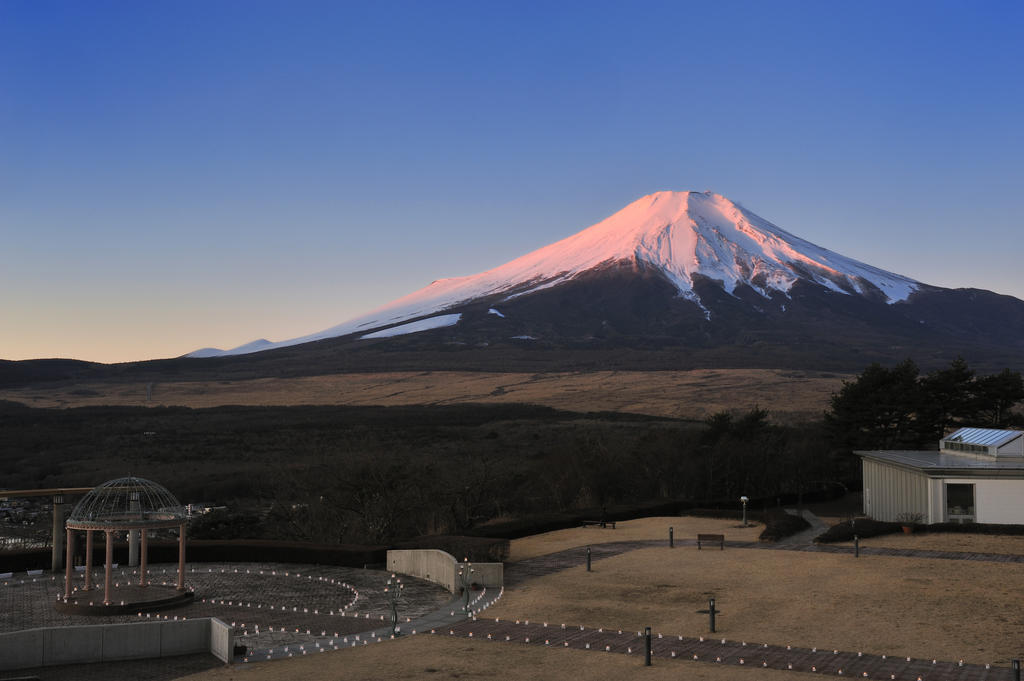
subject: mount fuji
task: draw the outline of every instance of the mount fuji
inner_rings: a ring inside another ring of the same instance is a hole
[[[737,299],[761,298],[759,307],[774,305],[782,312],[799,282],[828,292],[891,304],[903,301],[926,286],[912,279],[873,267],[815,245],[789,233],[720,194],[663,191],[640,198],[608,218],[576,234],[480,274],[440,280],[369,313],[314,334],[275,343],[263,339],[229,350],[206,348],[190,353],[191,358],[244,354],[355,334],[362,339],[389,337],[457,326],[463,322],[463,309],[486,301],[489,314],[501,319],[510,318],[498,309],[566,284],[592,279],[596,274],[627,271],[650,278],[660,278],[671,287],[674,296],[700,312],[704,323],[715,323],[715,302],[722,292]],[[534,339],[539,337],[520,333],[520,337]]]
[[[944,365],[958,354],[982,367],[1019,366],[1024,344],[1024,301],[980,289],[949,289],[931,285],[849,258],[793,235],[726,197],[711,192],[662,192],[641,197],[606,219],[577,233],[480,274],[440,280],[368,313],[317,333],[276,343],[262,339],[230,350],[203,348],[180,359],[247,360],[246,371],[299,372],[408,369],[547,370],[553,369],[743,367],[858,370],[872,361],[891,362],[912,357],[925,367]]]

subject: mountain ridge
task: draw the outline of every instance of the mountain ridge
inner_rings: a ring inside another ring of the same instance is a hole
[[[925,285],[902,275],[888,272],[823,248],[790,233],[723,196],[709,192],[683,192],[661,191],[639,198],[607,218],[572,235],[483,272],[467,276],[438,279],[427,286],[358,317],[316,333],[274,343],[255,341],[226,351],[208,347],[188,354],[193,357],[241,354],[301,344],[364,331],[368,333],[449,310],[481,298],[500,303],[557,286],[592,271],[624,264],[657,269],[675,286],[678,295],[697,305],[708,320],[712,313],[694,287],[695,276],[719,282],[731,295],[743,285],[769,300],[775,292],[786,294],[798,280],[808,280],[843,294],[879,297],[889,303],[903,301]]]

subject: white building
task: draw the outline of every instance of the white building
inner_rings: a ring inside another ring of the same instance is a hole
[[[928,523],[957,522],[1024,524],[1024,431],[971,428],[962,428],[940,440],[940,451],[856,451],[862,460],[864,513],[874,519],[886,521],[903,521],[909,518]]]

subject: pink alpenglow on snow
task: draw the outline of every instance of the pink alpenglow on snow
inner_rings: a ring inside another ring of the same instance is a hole
[[[882,296],[890,303],[904,300],[922,284],[909,278],[879,269],[825,249],[791,234],[723,196],[708,192],[662,192],[642,197],[606,219],[578,233],[479,274],[440,280],[364,315],[314,334],[282,342],[257,345],[259,351],[367,331],[361,338],[382,337],[374,330],[437,314],[471,300],[499,296],[496,303],[557,285],[596,268],[618,265],[638,265],[659,270],[677,287],[679,295],[703,307],[693,285],[696,275],[719,281],[729,294],[742,284],[767,297],[773,292],[787,293],[798,280],[810,281],[842,294]],[[205,348],[202,356],[252,353],[251,345],[224,351]],[[429,319],[400,333],[409,333],[456,324],[458,319],[434,326]],[[503,317],[494,307],[490,312]]]

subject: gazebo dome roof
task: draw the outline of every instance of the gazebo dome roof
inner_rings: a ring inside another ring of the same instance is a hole
[[[172,527],[185,522],[187,516],[181,504],[165,487],[149,480],[131,476],[104,482],[86,494],[75,507],[68,518],[67,525],[70,529],[118,529]]]

